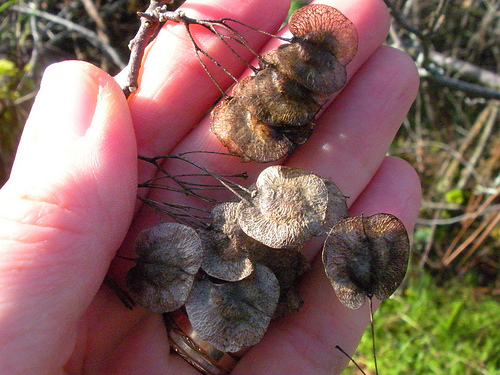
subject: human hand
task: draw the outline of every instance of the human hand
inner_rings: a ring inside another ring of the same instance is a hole
[[[0,193],[0,373],[23,374],[89,373],[94,374],[189,374],[198,372],[176,355],[171,356],[162,317],[138,307],[129,312],[108,288],[100,285],[108,271],[120,281],[131,264],[113,259],[116,251],[132,257],[132,242],[141,229],[157,224],[157,217],[147,207],[135,206],[138,183],[154,177],[155,169],[137,162],[137,154],[151,156],[194,150],[226,151],[209,131],[209,121],[204,115],[219,93],[197,61],[182,25],[167,25],[148,51],[138,90],[127,102],[115,80],[94,66],[80,62],[66,62],[52,66],[47,70],[23,135],[10,179]],[[348,66],[349,83],[322,114],[311,138],[282,163],[309,170],[332,179],[349,199],[351,215],[385,212],[397,215],[411,232],[421,199],[418,179],[413,169],[401,159],[385,156],[389,145],[416,94],[418,78],[413,62],[401,52],[382,46],[389,26],[389,16],[382,0],[331,0],[324,2],[339,9],[356,25],[359,36],[359,52]],[[334,346],[339,345],[348,352],[353,352],[368,321],[368,309],[348,310],[338,302],[319,262],[321,243],[312,241],[305,249],[307,258],[313,261],[313,271],[305,276],[301,284],[301,295],[305,302],[300,311],[272,323],[262,341],[247,351],[234,370],[235,374],[338,374],[348,361]],[[267,1],[237,2],[220,0],[197,2],[188,0],[183,7],[195,17],[217,18],[230,16],[261,29],[278,29],[288,7],[288,1]],[[196,162],[219,173],[247,171],[252,178],[267,165],[242,164],[238,158],[204,154]],[[212,56],[234,71],[244,72],[244,66],[225,50],[212,34],[202,30],[195,34]],[[166,193],[140,191],[157,200],[179,199]],[[256,49],[265,48],[266,36],[258,35],[250,41]],[[227,76],[216,72],[217,81],[226,86],[231,83]],[[178,167],[172,166],[172,173],[179,173]]]

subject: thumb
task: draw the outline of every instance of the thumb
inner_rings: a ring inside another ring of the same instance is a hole
[[[21,370],[39,368],[38,374],[51,372],[46,368],[41,368],[43,361],[64,363],[72,349],[71,345],[77,320],[91,301],[100,285],[116,249],[121,243],[130,225],[135,201],[137,178],[137,158],[136,143],[127,103],[122,92],[112,77],[90,64],[72,61],[52,65],[45,72],[40,89],[25,127],[15,160],[10,179],[0,191],[0,353],[17,353],[9,358],[0,358],[0,373],[28,373]],[[25,358],[16,359],[20,353],[25,353]]]

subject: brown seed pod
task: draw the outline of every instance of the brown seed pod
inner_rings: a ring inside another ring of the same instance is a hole
[[[269,51],[261,57],[284,75],[299,83],[313,93],[330,95],[340,90],[345,84],[347,75],[345,65],[341,64],[330,52],[323,50],[318,46],[310,43],[297,42],[281,45],[278,49]],[[304,91],[304,94],[313,95],[307,91]]]
[[[203,254],[203,259],[201,267],[208,275],[226,281],[239,281],[250,275],[254,269],[254,263],[250,258],[250,254],[261,254],[267,252],[269,248],[245,234],[239,226],[237,213],[239,205],[238,202],[225,202],[215,206],[212,212],[212,228],[209,230],[199,230],[198,232],[202,240],[204,249]]]
[[[281,128],[279,129],[280,134],[288,139],[295,147],[304,143],[309,139],[313,132],[313,130],[316,124],[313,120],[306,125],[301,127]]]
[[[297,145],[304,143],[311,136],[314,125],[313,119],[324,104],[330,100],[333,93],[339,91],[345,84],[347,76],[345,66],[353,57],[357,50],[357,36],[355,26],[337,10],[325,5],[309,5],[302,8],[291,18],[290,29],[295,36],[291,42],[266,53],[262,56],[255,76],[247,77],[233,87],[233,95],[220,102],[212,112],[211,119],[211,130],[231,153],[241,156],[245,161],[270,162],[277,160],[293,152]]]
[[[211,118],[211,129],[221,142],[231,153],[242,156],[247,161],[251,160],[262,163],[275,161],[290,153],[295,149],[296,145],[280,132],[270,127],[250,114],[241,98],[233,97],[223,101],[212,111]]]
[[[312,173],[296,168],[281,166],[271,166],[261,172],[256,182],[256,193],[251,202],[245,201],[240,201],[239,222],[242,229],[247,235],[272,248],[289,248],[299,246],[313,236],[321,233],[324,225],[328,208],[328,189],[322,178]]]
[[[253,272],[254,266],[243,247],[239,246],[241,242],[222,233],[211,230],[197,230],[203,243],[203,259],[201,267],[207,274],[215,278],[226,281],[238,281],[243,279],[248,276]]]
[[[252,275],[238,282],[215,284],[207,279],[202,279],[195,282],[192,292],[186,304],[186,312],[194,329],[200,337],[222,352],[235,352],[247,346],[253,345],[260,341],[266,330],[277,306],[279,295],[279,284],[272,272],[264,266],[257,265]]]
[[[353,23],[344,15],[338,10],[327,5],[319,4],[311,4],[297,10],[292,15],[288,23],[289,28],[292,34],[300,40],[318,44],[329,50],[342,65],[347,65],[354,57],[357,51],[358,42],[357,31]]]
[[[203,250],[200,238],[194,229],[178,223],[165,223],[141,232],[136,240],[135,251],[139,257],[136,261],[136,266],[130,269],[126,276],[126,288],[136,302],[152,311],[161,313],[175,310],[182,306],[187,299],[195,277],[201,264]]]
[[[325,242],[323,252],[323,261],[327,275],[340,301],[350,309],[359,309],[364,305],[367,295],[370,299],[374,295],[381,300],[388,298],[399,286],[405,275],[409,258],[409,240],[405,227],[397,217],[389,214],[380,213],[367,217],[360,216],[348,218],[341,221],[333,227]]]
[[[319,234],[324,235],[328,234],[333,226],[340,221],[348,217],[348,213],[347,198],[334,183],[330,178],[321,177],[327,188],[328,192],[328,201],[327,210],[325,218],[325,223],[322,228],[323,231]]]
[[[273,318],[279,318],[299,309],[302,306],[303,302],[298,293],[297,287],[300,277],[305,273],[311,270],[310,264],[300,251],[300,248],[284,249],[269,249],[269,251],[260,255],[252,256],[252,260],[257,263],[264,265],[271,270],[278,280],[280,288],[280,298],[275,312]]]
[[[240,97],[242,101],[252,116],[272,127],[294,127],[307,125],[312,120],[321,107],[314,99],[309,92],[299,85],[296,81],[288,79],[276,69],[272,68],[268,68],[260,71],[255,75],[246,77],[238,84],[233,89],[233,95]]]

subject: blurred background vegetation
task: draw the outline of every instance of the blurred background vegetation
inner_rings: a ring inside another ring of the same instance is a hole
[[[423,190],[423,200],[420,218],[415,229],[412,264],[404,285],[393,298],[383,303],[375,315],[379,367],[382,374],[500,374],[500,40],[500,0],[385,0],[394,15],[387,43],[410,54],[418,66],[422,80],[420,92],[389,153],[407,159],[421,175]],[[43,70],[48,64],[67,59],[87,60],[114,75],[125,66],[129,55],[128,43],[137,30],[138,22],[135,11],[147,9],[148,0],[10,0],[0,5],[0,187],[7,180],[21,131],[37,91]],[[368,332],[354,357],[367,374],[374,374],[371,340]],[[291,11],[308,2],[293,0]],[[360,373],[352,365],[344,373],[353,374]]]

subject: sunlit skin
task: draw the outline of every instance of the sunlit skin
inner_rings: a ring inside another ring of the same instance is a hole
[[[140,308],[129,311],[102,281],[107,272],[120,283],[132,263],[114,258],[116,252],[130,256],[133,242],[140,230],[159,223],[153,212],[136,203],[137,183],[152,177],[157,172],[151,165],[137,161],[137,154],[151,156],[190,150],[225,151],[210,130],[206,111],[220,93],[197,62],[183,25],[167,24],[147,51],[139,89],[126,101],[120,86],[122,75],[115,79],[96,67],[83,62],[64,62],[48,68],[24,131],[10,178],[0,193],[0,374],[197,374],[196,370],[179,357],[170,353],[162,316]],[[290,157],[279,163],[306,169],[331,179],[349,199],[350,215],[384,212],[397,215],[411,233],[419,207],[420,189],[416,173],[405,161],[384,155],[418,91],[418,75],[412,60],[401,52],[382,45],[389,29],[389,15],[382,0],[331,0],[324,2],[339,9],[355,24],[359,37],[359,51],[348,67],[348,83],[321,114],[313,136]],[[348,359],[334,347],[338,344],[349,353],[353,352],[369,319],[368,308],[352,311],[340,305],[323,271],[321,261],[321,240],[304,247],[304,255],[313,262],[313,270],[301,282],[301,294],[305,302],[300,311],[272,323],[261,342],[244,353],[233,374],[339,374]],[[182,6],[192,17],[217,18],[229,16],[273,33],[279,28],[289,7],[288,1],[188,1]],[[240,159],[206,154],[196,160],[206,167],[221,172],[246,170],[253,177],[266,166],[252,163],[242,164]],[[238,74],[243,74],[245,66],[225,50],[214,35],[199,29],[194,34],[210,54]],[[279,41],[263,35],[250,34],[252,47],[262,51],[275,48]],[[178,199],[167,193],[140,190],[142,195],[165,200]],[[228,86],[232,81],[221,72],[214,72],[221,85]],[[179,173],[178,167],[172,166],[171,173]]]

